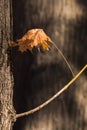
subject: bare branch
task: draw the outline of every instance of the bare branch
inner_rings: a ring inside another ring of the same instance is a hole
[[[55,99],[66,90],[70,87],[70,85],[76,81],[76,79],[80,78],[79,77],[83,72],[84,71],[87,69],[87,65],[85,65],[73,79],[69,82],[59,91],[53,96],[48,100],[39,106],[26,112],[18,114],[16,114],[16,120],[18,118],[32,114],[37,111],[38,111],[50,103]]]

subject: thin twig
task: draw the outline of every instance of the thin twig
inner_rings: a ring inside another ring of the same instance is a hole
[[[65,57],[62,52],[52,40],[51,42],[60,54],[63,58],[71,72],[74,78],[74,76],[75,76],[71,67],[69,63]]]
[[[77,79],[79,78],[79,77],[83,72],[83,71],[87,69],[87,65],[85,65],[73,79],[69,82],[59,91],[53,96],[48,100],[39,106],[26,112],[18,114],[16,114],[16,120],[18,118],[32,114],[37,111],[38,111],[50,103],[55,99],[67,89],[68,89],[71,84]]]

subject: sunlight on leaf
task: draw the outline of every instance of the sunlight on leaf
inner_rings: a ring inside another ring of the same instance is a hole
[[[67,60],[61,51],[56,45],[50,38],[50,37],[47,36],[43,30],[44,29],[32,29],[30,30],[20,39],[15,42],[13,41],[11,41],[9,45],[12,47],[18,46],[19,47],[19,51],[23,52],[28,50],[32,52],[32,50],[35,46],[36,47],[39,49],[41,46],[42,48],[42,49],[47,51],[51,48],[47,43],[47,41],[53,44],[53,45],[57,50],[59,54],[60,52],[60,54],[66,63],[72,74],[74,77],[74,74],[71,67],[68,62]]]
[[[14,47],[15,46],[19,46],[19,50],[22,52],[27,51],[25,50],[30,50],[32,53],[32,49],[35,47],[42,47],[44,51],[45,50],[49,50],[50,48],[51,47],[47,44],[47,40],[48,42],[52,42],[50,38],[50,37],[47,36],[43,30],[44,29],[32,29],[30,30],[20,39],[15,42],[12,41],[10,44],[10,46]]]

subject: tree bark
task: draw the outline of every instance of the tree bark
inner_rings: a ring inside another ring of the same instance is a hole
[[[8,58],[9,58],[8,53],[8,46],[9,48],[8,44],[10,40],[11,32],[11,20],[10,15],[11,15],[10,11],[11,13],[10,7],[11,9],[10,5],[11,1],[9,0],[0,0],[0,130],[11,130],[12,128],[13,123],[14,119],[13,116],[14,118],[15,111],[14,113],[13,102],[13,77],[11,71],[10,62]]]

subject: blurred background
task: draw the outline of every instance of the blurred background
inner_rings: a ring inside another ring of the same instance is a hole
[[[87,52],[86,54],[87,48],[87,0],[23,0],[17,1],[19,0],[12,0],[13,18],[13,39],[16,40],[21,38],[29,29],[38,28],[42,28],[51,38],[56,44],[63,53],[66,58],[71,66],[75,75],[87,62]],[[38,52],[38,50],[33,54],[28,51],[23,53],[19,52],[17,48],[13,49],[13,57],[14,79],[15,83],[14,88],[14,106],[17,112],[18,113],[26,111],[31,109],[39,105],[48,99],[53,95],[72,79],[72,75],[68,67],[63,59],[54,47],[52,45],[52,50],[47,52]],[[87,72],[84,72],[76,82],[64,93],[58,98],[47,106],[41,110],[29,116],[18,119],[14,126],[14,130],[72,130],[87,130]]]

